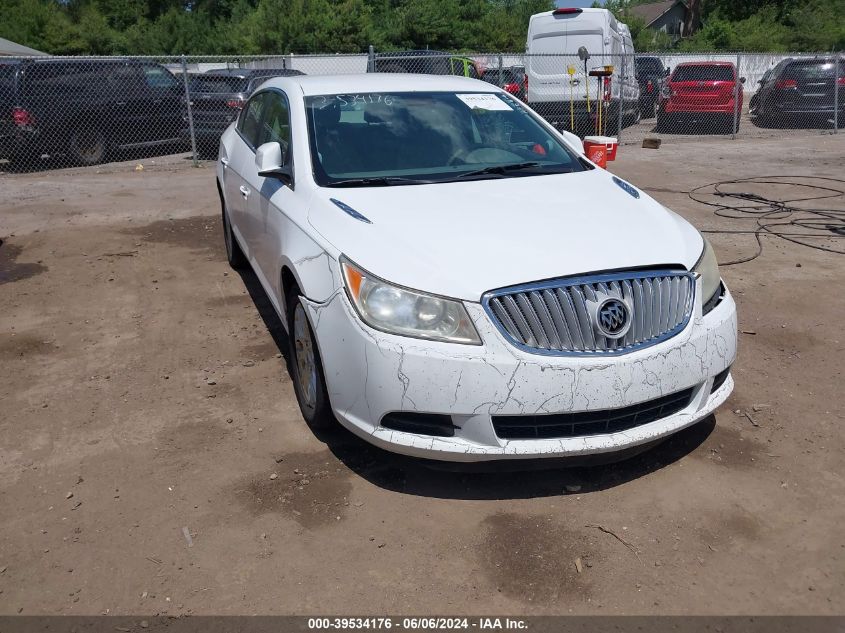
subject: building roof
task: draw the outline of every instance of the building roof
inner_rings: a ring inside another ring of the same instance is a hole
[[[41,56],[46,55],[46,53],[24,46],[3,38],[0,38],[0,56]]]
[[[662,1],[632,6],[628,9],[630,13],[643,19],[648,27],[664,14],[673,8],[677,4],[682,4],[686,9],[686,4],[681,0],[660,0]]]

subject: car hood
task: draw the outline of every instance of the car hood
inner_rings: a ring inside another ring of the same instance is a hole
[[[340,252],[372,274],[406,287],[477,302],[486,291],[512,285],[583,273],[657,266],[692,267],[700,256],[704,243],[695,228],[640,191],[636,199],[602,169],[567,174],[508,178],[440,184],[359,188],[319,188],[309,210],[309,223]],[[331,200],[339,201],[370,221],[358,220]]]

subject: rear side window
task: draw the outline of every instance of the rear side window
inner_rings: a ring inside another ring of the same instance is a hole
[[[22,73],[22,90],[29,94],[59,98],[92,91],[103,85],[103,81],[107,78],[106,70],[107,66],[101,62],[38,62],[26,65]]]
[[[203,75],[201,76],[192,76],[190,82],[190,90],[197,92],[219,94],[228,94],[246,92],[248,81],[245,79],[237,77],[216,76],[210,75]]]
[[[678,82],[695,81],[734,81],[733,67],[721,65],[711,65],[703,64],[699,65],[679,66],[673,74],[672,81]]]
[[[109,69],[108,78],[112,85],[111,89],[114,94],[120,94],[124,91],[131,89],[137,89],[140,84],[141,78],[140,72],[138,66],[127,64],[122,64],[118,65],[114,65]]]
[[[831,79],[835,78],[835,63],[832,61],[824,61],[797,63],[790,64],[785,71],[785,76],[792,79],[809,81],[822,79]],[[845,76],[845,63],[840,62],[840,76]]]
[[[238,121],[237,128],[246,142],[253,148],[257,147],[257,143],[259,135],[265,97],[269,93],[261,93],[250,99],[244,108]]]
[[[168,71],[164,68],[160,66],[145,65],[143,68],[143,73],[147,86],[151,88],[171,88],[177,85],[175,77]]]

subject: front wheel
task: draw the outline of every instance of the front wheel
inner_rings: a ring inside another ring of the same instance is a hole
[[[313,429],[324,430],[330,427],[335,421],[329,401],[321,358],[314,334],[297,288],[293,287],[288,294],[287,302],[288,312],[289,367],[298,404],[306,423]]]

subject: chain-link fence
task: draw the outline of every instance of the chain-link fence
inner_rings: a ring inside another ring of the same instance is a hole
[[[845,57],[840,53],[784,55],[729,53],[610,55],[599,54],[573,55],[454,54],[431,51],[373,52],[357,55],[78,58],[46,57],[0,60],[0,169],[28,170],[73,164],[90,165],[142,155],[186,153],[195,161],[215,157],[219,136],[238,114],[253,91],[270,76],[300,74],[324,75],[378,72],[468,76],[494,84],[516,96],[557,127],[585,135],[596,134],[616,136],[622,144],[640,143],[649,136],[669,140],[693,140],[709,136],[758,137],[837,132],[845,117]]]

